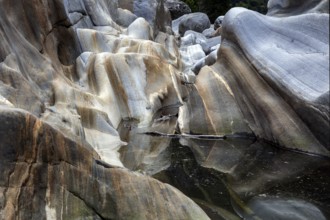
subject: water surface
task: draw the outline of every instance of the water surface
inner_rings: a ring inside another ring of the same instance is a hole
[[[329,159],[286,150],[275,147],[268,143],[246,139],[232,138],[224,140],[207,140],[159,137],[142,134],[141,130],[129,127],[128,131],[121,130],[129,144],[121,149],[121,159],[125,166],[132,170],[144,173],[175,187],[192,199],[204,209],[211,219],[239,219],[294,220],[299,219],[314,220],[330,219],[330,163]]]

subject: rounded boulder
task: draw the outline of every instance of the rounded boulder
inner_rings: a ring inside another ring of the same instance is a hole
[[[191,30],[201,33],[206,29],[208,29],[211,25],[210,21],[207,15],[204,13],[196,12],[198,13],[193,13],[182,16],[180,20],[181,20],[178,28],[179,32],[179,33],[182,37],[186,31]]]
[[[186,14],[188,14],[192,12],[189,6],[184,2],[177,0],[166,0],[165,2],[165,6],[167,7],[171,14],[171,18],[174,19],[176,19]]]

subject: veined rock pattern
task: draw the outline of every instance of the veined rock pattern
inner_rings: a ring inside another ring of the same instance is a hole
[[[221,185],[235,201],[237,207],[243,207],[238,197],[249,191],[262,194],[260,187],[265,185],[267,174],[257,169],[244,155],[262,148],[255,140],[260,140],[288,149],[326,158],[330,156],[329,91],[329,1],[289,1],[270,0],[268,4],[269,11],[267,16],[241,8],[230,9],[215,30],[205,15],[200,13],[185,15],[172,21],[171,14],[163,0],[97,0],[18,1],[0,0],[0,169],[2,173],[0,180],[0,219],[218,219],[237,219],[234,210],[241,217],[257,214],[261,218],[273,211],[266,209],[273,204],[313,208],[304,215],[321,219],[326,215],[312,204],[293,199],[286,201],[271,197],[249,200],[248,209],[223,210],[210,202],[219,201],[209,194],[205,200],[183,189],[204,190],[202,186],[183,185],[173,178],[180,170],[181,163],[174,163],[177,154],[196,158],[192,165],[201,172],[211,169],[217,172],[229,174],[234,183],[230,189],[227,185]],[[275,181],[286,180],[286,175],[297,175],[301,164],[314,166],[317,162],[303,163],[303,159],[297,158],[292,169],[274,175]],[[214,142],[205,147],[199,141],[204,137],[214,139],[241,138],[246,141],[236,143]],[[256,173],[258,178],[243,182],[242,172],[248,172],[246,166]],[[166,136],[180,138],[180,144],[190,147],[191,154],[184,148],[175,149],[173,140]],[[274,167],[287,156],[274,157]],[[159,139],[147,134],[165,136]],[[258,212],[258,207],[264,207],[265,212]],[[287,213],[296,212],[288,208]]]

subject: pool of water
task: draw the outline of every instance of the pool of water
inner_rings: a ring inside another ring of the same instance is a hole
[[[186,138],[173,138],[145,135],[141,130],[130,127],[128,132],[120,132],[125,134],[124,138],[129,144],[121,149],[121,158],[126,167],[132,170],[146,174],[175,187],[193,200],[204,209],[211,219],[257,219],[276,220],[299,219],[314,220],[330,219],[330,159],[317,157],[278,148],[265,142],[239,138],[232,138],[224,140],[205,140]]]

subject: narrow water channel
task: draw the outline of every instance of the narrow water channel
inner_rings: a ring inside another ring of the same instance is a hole
[[[126,140],[129,144],[120,150],[122,161],[129,169],[149,175],[178,189],[193,200],[204,209],[211,219],[219,220],[224,219],[237,219],[294,220],[298,219],[315,220],[330,219],[330,174],[330,159],[317,157],[278,148],[264,142],[245,139],[207,140],[161,137],[142,134],[140,130],[131,125],[121,130],[122,138]]]

